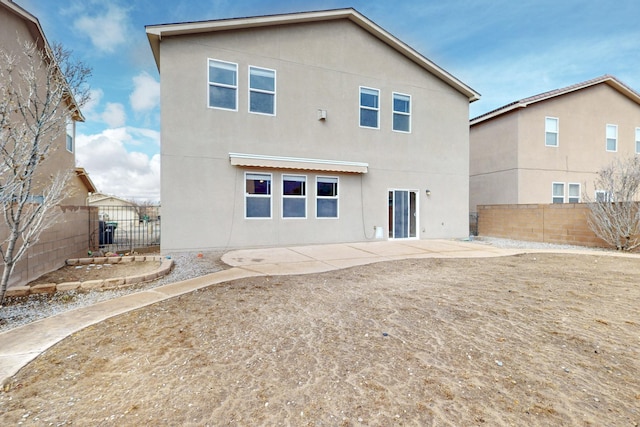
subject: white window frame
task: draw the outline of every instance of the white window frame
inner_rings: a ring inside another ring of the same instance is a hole
[[[412,99],[411,95],[398,92],[392,92],[392,131],[402,133],[411,133],[412,127]],[[409,112],[397,111],[395,109],[395,102],[396,96],[408,98],[409,108]],[[395,129],[395,119],[394,121],[396,115],[399,115],[408,117],[408,130]]]
[[[308,186],[307,187],[308,180],[306,175],[290,174],[282,174],[281,181],[281,193],[282,197],[281,210],[281,215],[282,219],[288,220],[293,219],[307,219],[307,214],[308,208],[307,204]],[[285,216],[285,200],[295,200],[300,199],[304,200],[304,216]],[[294,178],[289,180],[295,181],[295,178],[302,178],[302,180],[297,182],[305,182],[303,187],[304,191],[304,195],[285,195],[285,185],[284,183],[287,177]]]
[[[595,202],[612,202],[613,200],[612,196],[611,195],[608,191],[604,190],[596,190],[595,193],[595,199],[594,197]]]
[[[321,220],[328,219],[339,219],[339,207],[340,181],[339,177],[335,176],[316,176],[315,186],[316,206],[316,218]],[[336,194],[333,196],[322,196],[318,195],[318,184],[320,179],[328,179],[335,180],[336,190]],[[336,216],[318,216],[318,200],[335,200],[336,208]]]
[[[66,138],[65,142],[66,150],[71,153],[74,153],[75,145],[76,124],[75,120],[69,120],[66,126],[66,130],[65,134]]]
[[[570,203],[580,203],[581,201],[581,184],[579,183],[568,183],[567,190],[567,202]],[[578,195],[576,196],[572,196],[571,193],[572,186],[574,189],[577,185],[578,191]]]
[[[553,182],[552,185],[552,204],[559,203],[557,204],[564,203],[565,203],[565,194],[566,186],[564,182]],[[555,189],[556,185],[562,185],[562,196],[558,195],[555,194]],[[560,199],[558,198],[562,197],[562,202],[556,202],[555,199]]]
[[[245,172],[244,177],[243,187],[245,194],[245,198],[244,215],[245,219],[253,220],[257,220],[270,219],[273,217],[273,177],[271,173],[255,172]],[[263,216],[264,217],[250,216],[247,215],[247,203],[250,198],[269,198],[269,217]],[[270,183],[269,188],[269,194],[256,194],[248,193],[246,189],[247,180],[250,176],[263,176],[267,177]]]
[[[239,75],[238,64],[236,63],[220,60],[218,59],[208,58],[207,63],[207,104],[208,108],[223,110],[228,111],[238,111],[238,87]],[[212,62],[230,65],[235,68],[235,85],[231,85],[222,83],[211,82],[211,74],[210,76],[211,66]],[[211,106],[211,94],[210,90],[211,86],[221,87],[222,88],[233,89],[235,93],[235,104],[234,108],[228,108],[217,106]]]
[[[606,143],[605,147],[607,152],[617,152],[618,144],[618,126],[614,124],[607,124],[606,127],[606,138],[605,143]],[[615,147],[614,149],[609,149],[609,141],[610,139],[614,141]],[[609,131],[611,128],[614,132],[616,134],[612,137],[610,137]]]
[[[247,106],[249,113],[270,116],[276,116],[276,99],[277,79],[276,70],[262,67],[255,66],[249,65],[248,82],[248,106]],[[251,111],[251,99],[252,93],[267,94],[273,96],[273,113],[268,113],[257,111]],[[252,70],[267,72],[273,73],[273,83],[274,87],[273,92],[265,89],[251,88],[251,80]]]
[[[640,127],[636,127],[635,132],[635,152],[636,154],[640,154]]]
[[[554,147],[554,148],[559,146],[559,118],[555,117],[547,116],[545,119],[545,146],[548,147]],[[547,138],[547,134],[554,134],[556,139],[556,144],[549,144]],[[555,130],[549,129],[548,125],[550,121],[555,121]]]
[[[380,129],[380,90],[378,89],[364,86],[360,86],[358,94],[359,114],[359,125],[361,128],[372,129]],[[363,91],[375,91],[377,94],[377,107],[362,106],[362,95]],[[375,111],[376,113],[376,126],[367,126],[362,124],[362,110]]]

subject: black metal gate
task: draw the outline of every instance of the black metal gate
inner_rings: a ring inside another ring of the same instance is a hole
[[[90,215],[90,238],[89,247],[98,248],[104,252],[126,252],[130,253],[137,252],[146,252],[160,247],[160,206],[144,206],[97,206],[98,214]]]

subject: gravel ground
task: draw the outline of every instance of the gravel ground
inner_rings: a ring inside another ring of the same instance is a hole
[[[118,289],[94,291],[73,291],[48,295],[44,294],[31,296],[27,299],[11,302],[7,305],[0,308],[0,332],[15,328],[31,322],[58,314],[67,311],[87,306],[103,301],[152,288],[209,274],[224,269],[224,264],[219,260],[224,252],[208,252],[202,258],[198,258],[196,253],[179,253],[170,255],[174,262],[174,267],[171,273],[157,280]]]
[[[83,292],[75,291],[60,293],[53,295],[38,295],[32,296],[25,300],[15,302],[0,308],[0,332],[15,328],[25,324],[63,312],[91,305],[103,301],[144,290],[212,273],[224,269],[224,264],[219,260],[224,252],[210,252],[204,254],[204,258],[198,258],[196,253],[179,253],[170,255],[174,262],[174,268],[170,274],[155,281],[113,290]],[[480,244],[487,244],[502,248],[541,249],[592,249],[578,246],[549,244],[545,243],[518,241],[486,237],[474,237],[472,242]]]

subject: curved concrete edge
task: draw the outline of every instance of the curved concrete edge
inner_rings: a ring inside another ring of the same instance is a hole
[[[252,272],[237,268],[232,268],[203,276],[150,289],[101,302],[93,305],[72,310],[40,320],[0,333],[0,384],[4,384],[22,368],[49,348],[70,335],[92,325],[124,313],[203,288],[213,285],[234,280],[259,275]]]
[[[633,257],[640,259],[640,255],[608,251],[541,249],[503,249],[471,242],[448,240],[418,240],[414,241],[387,241],[329,245],[320,245],[278,248],[250,249],[232,251],[223,255],[222,260],[233,268],[203,276],[150,289],[99,303],[92,306],[72,310],[0,333],[0,384],[4,384],[21,369],[46,350],[71,334],[107,319],[158,302],[217,284],[249,277],[278,275],[309,274],[341,269],[380,262],[412,258],[487,258],[532,253],[562,253],[583,255]]]
[[[105,290],[119,288],[150,281],[157,279],[166,275],[173,269],[173,260],[160,256],[148,256],[99,257],[70,259],[66,261],[66,266],[75,266],[115,264],[138,262],[160,262],[160,266],[154,271],[139,275],[97,280],[80,281],[59,283],[50,283],[31,286],[18,286],[7,289],[5,297],[9,298],[14,297],[25,297],[30,295],[46,293],[51,294],[58,292],[64,292],[76,290],[96,290],[101,289]]]

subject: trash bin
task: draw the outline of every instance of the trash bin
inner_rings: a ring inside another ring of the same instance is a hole
[[[115,231],[117,227],[117,223],[101,221],[99,221],[99,245],[101,246],[113,244],[113,238]]]

